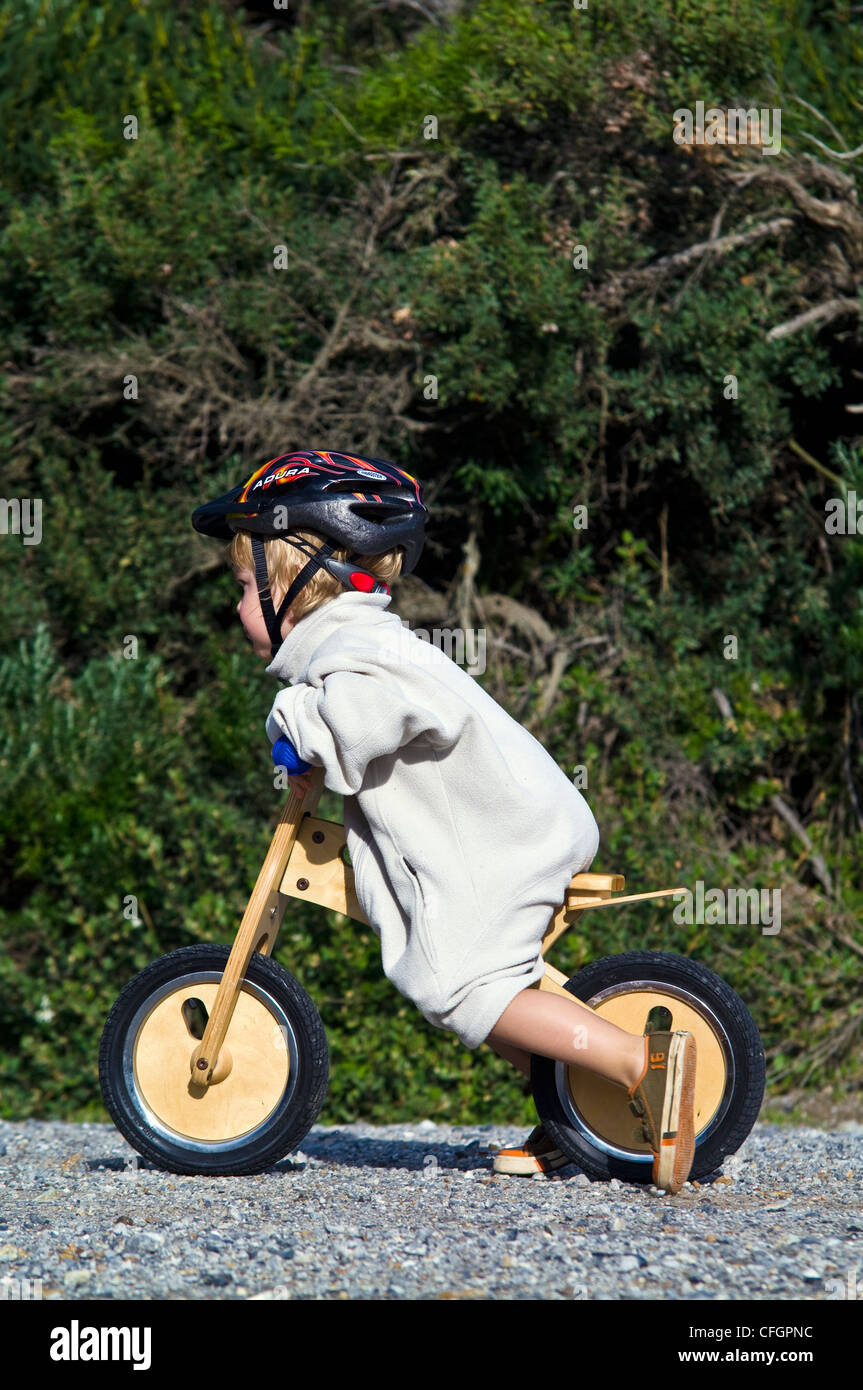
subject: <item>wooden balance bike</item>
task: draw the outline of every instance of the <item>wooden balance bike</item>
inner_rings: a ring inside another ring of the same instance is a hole
[[[313,1001],[295,978],[271,958],[289,898],[302,898],[368,924],[357,899],[343,825],[314,816],[323,786],[323,769],[313,769],[305,796],[291,789],[232,947],[193,944],[163,956],[126,984],[107,1017],[99,1052],[100,1085],[108,1112],[132,1147],[159,1168],[183,1174],[229,1175],[259,1173],[298,1148],[321,1113],[328,1084],[328,1051],[324,1027]],[[764,1094],[765,1060],[759,1033],[743,1001],[718,975],[691,959],[655,950],[613,955],[591,963],[570,979],[550,965],[536,987],[568,994],[630,1032],[669,1028],[690,1030],[697,1043],[696,1150],[690,1177],[706,1177],[740,1147],[755,1123]],[[555,1144],[590,1178],[650,1183],[652,1157],[622,1088],[574,1065],[533,1056],[530,1082],[538,1113]],[[621,896],[622,875],[576,874],[544,934],[542,956],[584,913],[682,892],[677,888]]]

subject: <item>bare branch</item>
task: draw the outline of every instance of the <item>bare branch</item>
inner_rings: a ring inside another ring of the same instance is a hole
[[[565,649],[559,649],[555,652],[552,662],[552,667],[544,684],[542,694],[532,722],[542,720],[551,708],[557,693],[561,681],[571,660],[569,651]]]
[[[680,252],[674,253],[645,268],[645,273],[665,273],[674,272],[706,253],[724,254],[760,239],[765,236],[774,235],[793,226],[792,218],[780,217],[746,230],[696,244]]]
[[[854,203],[857,203],[857,189],[854,179],[851,174],[842,169],[827,165],[818,160],[816,156],[805,151],[802,156],[811,167],[812,171],[818,178]]]
[[[401,5],[411,9],[420,14],[429,22],[439,26],[441,22],[440,18],[416,0],[387,0],[387,3],[377,3],[369,6],[368,14],[378,10],[385,10],[392,13]]]
[[[847,152],[838,152],[831,149],[809,133],[805,132],[801,132],[804,138],[808,139],[829,156],[835,159],[846,160],[850,160],[859,156],[863,151],[863,143],[854,150]]]
[[[860,829],[863,830],[863,814],[854,781],[852,769],[852,725],[854,733],[858,731],[859,721],[859,711],[855,700],[847,701],[843,725],[843,771],[851,802]],[[858,407],[863,410],[863,406]]]
[[[423,422],[417,421],[401,414],[393,415],[393,418],[411,432],[423,432],[434,431],[439,432],[447,428],[435,422]]]
[[[558,636],[542,616],[534,610],[503,594],[491,594],[480,597],[475,595],[474,603],[482,621],[487,622],[496,617],[544,643],[557,644]]]
[[[757,168],[742,177],[746,184],[757,180],[785,188],[800,211],[817,224],[831,228],[842,228],[858,249],[863,242],[863,217],[849,198],[829,202],[818,199],[808,192],[793,174],[779,170]],[[742,180],[737,176],[731,175],[732,179],[742,184]]]
[[[471,530],[469,537],[463,548],[464,560],[459,577],[456,598],[456,603],[460,627],[465,631],[470,625],[470,616],[475,594],[474,581],[480,565],[480,555],[475,531]]]
[[[841,487],[845,486],[844,481],[834,473],[829,470],[799,445],[795,439],[790,438],[786,441],[788,447],[811,466],[837,484]]]
[[[327,101],[326,105],[355,138],[362,143],[367,143],[367,139],[358,133],[353,126],[342,113],[337,109],[333,103]]]
[[[649,265],[625,272],[615,278],[610,286],[614,291],[627,288],[641,281],[653,281],[666,275],[676,273],[706,254],[723,255],[767,236],[775,235],[792,227],[793,219],[785,215],[759,224],[746,230],[695,244],[681,251],[668,255]]]
[[[796,94],[792,93],[793,99],[803,106],[825,124],[842,147],[847,150],[847,144],[839,131],[825,115],[812,105]]]
[[[774,341],[788,336],[808,326],[830,322],[847,313],[859,313],[861,308],[859,300],[847,298],[837,298],[825,302],[802,313],[793,319],[772,328],[766,335],[768,341]]]
[[[171,580],[168,585],[168,592],[172,594],[191,580],[224,566],[224,557],[222,553],[204,555],[189,569],[179,576]]]
[[[771,798],[771,804],[803,843],[806,848],[813,870],[829,895],[833,896],[833,888],[831,878],[825,862],[822,857],[814,848],[811,840],[802,824],[794,812],[778,794],[774,794]]]

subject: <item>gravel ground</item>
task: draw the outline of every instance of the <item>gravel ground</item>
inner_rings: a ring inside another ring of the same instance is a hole
[[[863,1124],[847,1121],[832,1131],[760,1124],[717,1179],[670,1197],[628,1185],[591,1182],[572,1166],[549,1178],[504,1177],[492,1174],[493,1149],[523,1139],[525,1130],[488,1126],[457,1128],[422,1121],[413,1125],[314,1127],[299,1152],[261,1176],[217,1179],[171,1175],[140,1160],[110,1124],[0,1123],[0,1297],[22,1279],[42,1279],[42,1299],[302,1299],[530,1299],[828,1300],[839,1295],[863,1298]]]

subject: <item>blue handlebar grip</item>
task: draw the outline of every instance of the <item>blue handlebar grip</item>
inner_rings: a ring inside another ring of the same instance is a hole
[[[273,744],[272,753],[274,765],[284,767],[291,776],[301,774],[311,770],[311,765],[303,760],[298,754],[291,742],[285,738],[280,738]]]

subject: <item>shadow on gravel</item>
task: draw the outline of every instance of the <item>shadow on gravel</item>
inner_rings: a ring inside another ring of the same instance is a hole
[[[325,1162],[341,1168],[380,1169],[396,1171],[422,1171],[431,1166],[431,1161],[442,1171],[462,1172],[484,1170],[491,1174],[494,1154],[486,1151],[480,1141],[472,1141],[461,1146],[432,1141],[383,1140],[344,1134],[321,1137],[310,1135],[303,1143],[299,1152],[320,1162]],[[576,1164],[570,1164],[556,1171],[564,1178],[574,1177],[581,1171]],[[295,1161],[284,1160],[269,1171],[293,1171],[300,1165]],[[712,1186],[721,1173],[717,1171],[701,1179],[699,1185],[703,1188]]]
[[[283,1159],[264,1171],[270,1173],[292,1174],[306,1169],[306,1157],[342,1169],[375,1169],[389,1171],[424,1171],[433,1165],[443,1172],[493,1171],[493,1152],[487,1152],[478,1140],[459,1145],[430,1141],[388,1140],[360,1137],[348,1133],[321,1137],[309,1135],[294,1156]],[[131,1169],[156,1173],[166,1171],[141,1156],[131,1154],[127,1157],[111,1156],[83,1160],[81,1166],[93,1172],[103,1169],[126,1174]],[[698,1180],[702,1189],[712,1187],[721,1176],[721,1169]],[[572,1178],[581,1171],[575,1163],[557,1170],[561,1178]]]
[[[151,1161],[137,1154],[131,1154],[126,1158],[109,1156],[100,1158],[84,1160],[80,1166],[94,1172],[103,1169],[128,1175],[130,1171],[168,1174],[168,1170],[161,1168]],[[268,1172],[280,1171],[287,1172],[302,1171],[306,1165],[304,1161],[287,1159],[263,1171]]]
[[[377,1168],[400,1170],[420,1171],[429,1166],[430,1157],[441,1170],[463,1171],[492,1168],[493,1154],[484,1151],[478,1141],[456,1146],[435,1141],[384,1140],[345,1135],[323,1137],[307,1136],[299,1152],[311,1158],[340,1167]],[[298,1165],[289,1160],[275,1164],[275,1171],[288,1170]]]

